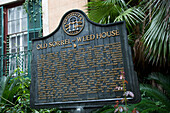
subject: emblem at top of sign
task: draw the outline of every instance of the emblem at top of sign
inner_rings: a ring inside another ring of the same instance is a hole
[[[83,30],[84,26],[84,19],[83,15],[78,12],[74,12],[70,13],[65,17],[62,25],[63,27],[63,29],[65,32],[66,33],[69,35],[77,35],[78,34]]]

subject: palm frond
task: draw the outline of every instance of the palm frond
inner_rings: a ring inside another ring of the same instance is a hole
[[[94,111],[91,112],[94,113],[107,113],[107,109],[109,113],[110,112],[112,111],[113,113],[114,107],[111,105],[107,105],[102,108],[98,109]]]
[[[160,108],[156,106],[154,107],[145,109],[140,113],[156,113],[154,112],[163,113],[168,113],[168,111],[164,109]]]
[[[99,113],[114,113],[114,109],[112,108],[105,110]]]
[[[8,89],[9,88],[9,84],[12,84],[12,82],[10,82],[10,81],[12,77],[13,73],[11,74],[10,75],[6,77],[2,77],[2,79],[3,79],[1,84],[2,88],[2,90],[1,97],[3,95],[4,91]]]
[[[169,42],[169,38],[170,30],[168,30],[169,22],[170,22],[170,18],[165,19],[167,16],[170,8],[167,8],[170,6],[166,4],[169,4],[170,2],[167,0],[150,0],[146,6],[149,6],[151,9],[151,14],[148,13],[148,18],[150,14],[151,17],[150,17],[152,21],[148,21],[145,33],[143,37],[143,39],[145,50],[146,59],[150,62],[152,62],[152,64],[161,65],[163,64],[164,66],[168,61],[169,63],[169,55],[168,57],[170,47]],[[150,9],[146,9],[146,13],[148,10]]]
[[[167,108],[168,109],[170,110],[169,105],[170,107],[170,100],[165,96],[167,95],[165,95],[157,89],[152,87],[148,85],[141,85],[140,88],[141,90],[146,92],[149,96],[151,96],[155,99],[161,101]]]
[[[127,24],[127,28],[129,32],[130,34],[130,32],[134,25],[135,25],[140,22],[144,19],[144,13],[142,12],[140,8],[134,7],[128,8],[128,7],[124,0],[105,0],[107,1],[90,2],[85,6],[89,7],[87,8],[88,12],[88,15],[91,20],[98,23],[105,24],[120,21],[126,21]]]
[[[116,17],[114,21],[114,22],[118,21],[122,21],[125,20],[128,26],[126,27],[128,28],[132,28],[133,26],[134,25],[135,25],[140,22],[142,22],[142,21],[144,18],[144,14],[139,8],[133,7],[132,8],[128,8],[128,9],[124,11],[122,8],[122,12],[119,14],[120,15]]]
[[[160,73],[152,73],[150,74],[148,79],[153,80],[157,81],[155,82],[161,85],[162,87],[166,92],[169,98],[170,98],[170,77],[168,76],[166,76]]]
[[[138,108],[136,109],[142,113],[154,113],[154,111],[158,112],[159,113],[166,113],[167,111],[164,106],[160,105],[157,105],[156,102],[150,99],[144,98],[142,98],[141,102],[136,104],[131,105],[129,106],[129,110],[133,110],[134,108]]]
[[[100,23],[104,24],[109,22],[107,20],[109,19],[109,21],[113,19],[114,17],[112,15],[116,16],[118,15],[118,11],[116,11],[120,9],[120,5],[119,7],[116,3],[115,5],[115,2],[112,2],[113,0],[109,1],[105,1],[93,2],[89,2],[87,6],[88,6],[88,15],[91,20],[98,23]],[[110,17],[110,19],[108,18]]]

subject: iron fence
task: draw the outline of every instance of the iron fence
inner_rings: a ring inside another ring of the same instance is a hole
[[[3,55],[0,56],[1,67],[0,65],[1,76],[0,74],[1,78],[3,76],[7,76],[11,74],[15,71],[15,69],[19,68],[23,71],[28,73],[29,77],[30,75],[29,76],[30,71],[29,73],[30,69],[29,70],[30,66],[30,63],[31,59],[30,54],[31,56],[31,51],[23,51],[21,52],[12,53]]]

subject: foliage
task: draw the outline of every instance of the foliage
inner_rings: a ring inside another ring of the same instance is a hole
[[[117,113],[123,112],[128,113],[132,111],[132,113],[136,113],[139,112],[135,109],[129,109],[127,103],[128,100],[127,97],[130,96],[133,98],[134,96],[133,92],[129,91],[128,90],[127,92],[125,87],[127,83],[128,85],[128,81],[125,80],[125,74],[122,70],[121,75],[118,76],[121,78],[119,78],[122,82],[123,85],[121,86],[117,86],[114,88],[124,92],[123,96],[125,97],[120,101],[117,100],[115,105],[108,105],[103,107],[103,108],[93,111],[92,113],[114,113],[119,112]],[[124,102],[124,105],[118,105],[121,103],[123,104]]]
[[[114,113],[114,111],[115,109],[113,105],[109,105],[105,106],[102,108],[96,110],[91,113]]]
[[[3,88],[2,95],[0,97],[0,111],[3,113],[9,112],[16,113],[32,113],[30,112],[37,113],[55,113],[53,112],[60,113],[68,113],[66,112],[61,111],[56,108],[50,109],[41,109],[37,110],[33,109],[30,108],[30,82],[31,82],[30,78],[27,77],[27,73],[22,71],[20,68],[17,68],[14,72],[14,73],[6,77],[6,79],[3,83]]]
[[[149,77],[150,80],[155,80],[157,84],[157,87],[159,88],[153,87],[150,85],[145,84],[141,85],[141,91],[143,91],[143,97],[141,102],[137,104],[133,105],[130,106],[132,107],[137,107],[140,112],[143,113],[156,113],[154,112],[163,113],[168,113],[170,110],[170,93],[169,95],[170,89],[169,91],[170,87],[170,76],[166,76],[160,73],[152,73]]]
[[[107,0],[105,1],[89,2],[87,6],[88,11],[88,15],[91,20],[98,23],[105,24],[114,22],[118,21],[122,21],[125,20],[127,24],[128,31],[130,32],[133,27],[133,26],[142,21],[143,18],[144,20],[144,14],[141,10],[141,9],[135,6],[133,7],[128,7],[128,3],[127,5],[124,0]]]
[[[133,48],[134,60],[135,68],[138,72],[139,74],[143,72],[146,72],[142,76],[149,73],[154,70],[155,71],[161,71],[165,73],[169,73],[168,69],[170,64],[170,48],[169,39],[170,29],[169,25],[170,21],[169,15],[170,11],[170,1],[168,0],[142,0],[134,1],[130,0],[127,2],[128,0],[96,0],[98,1],[89,2],[87,6],[88,14],[89,18],[93,21],[99,23],[105,24],[123,20],[126,21],[128,31],[128,35],[129,43]]]
[[[25,10],[29,17],[29,29],[32,28],[30,29],[34,29],[34,33],[35,32],[38,32],[38,37],[42,37],[42,35],[43,29],[41,24],[42,24],[41,20],[42,22],[41,14],[42,16],[42,0],[25,0],[25,3],[24,1],[23,6]],[[39,29],[37,30],[35,30],[36,27],[37,28]]]
[[[133,105],[129,105],[129,109],[137,108],[140,113],[168,113],[168,111],[164,109],[164,105],[161,105],[163,104],[159,101],[153,101],[152,99],[148,98],[143,98],[141,102],[137,104]]]
[[[141,113],[169,113],[170,109],[170,89],[170,76],[167,76],[160,73],[151,73],[148,79],[151,80],[155,80],[159,89],[150,85],[144,84],[141,85],[140,89],[143,93],[142,95],[142,99],[140,103],[134,104],[125,105],[121,105],[123,109],[125,107],[129,110],[127,111],[122,111],[122,113],[124,112],[127,113],[139,113],[136,111],[139,111]],[[117,107],[118,104],[114,104],[116,105],[103,106],[105,107],[96,110],[91,113],[115,113],[115,111]]]
[[[30,20],[33,18],[35,22],[37,20],[35,20],[37,15],[39,14],[37,13],[42,13],[42,7],[41,9],[42,4],[41,4],[40,0],[25,0],[25,3],[24,1],[23,6],[26,12],[29,16]],[[35,12],[34,7],[37,6],[35,5],[40,6],[38,11],[37,9]]]
[[[28,112],[32,109],[28,106],[27,106],[29,103],[29,90],[30,80],[24,72],[19,69],[21,68],[17,68],[14,72],[14,73],[6,77],[6,79],[3,84],[3,91],[1,97],[1,102],[0,100],[1,106],[0,108],[2,112],[8,112],[10,111],[17,112],[21,111]]]
[[[146,22],[145,32],[142,39],[144,43],[144,48],[146,56],[146,60],[147,59],[154,64],[154,63],[158,65],[166,65],[167,62],[170,62],[170,46],[169,41],[170,33],[170,29],[169,25],[170,21],[170,1],[168,0],[147,0],[147,3],[146,1],[144,9],[146,16]]]

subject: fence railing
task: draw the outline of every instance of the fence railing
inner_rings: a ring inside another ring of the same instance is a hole
[[[31,51],[24,51],[15,53],[0,55],[0,66],[1,64],[0,69],[0,96],[2,92],[2,82],[7,78],[4,76],[10,76],[8,75],[16,76],[18,74],[17,71],[15,73],[14,71],[18,69],[19,68],[24,72],[28,73],[28,77],[31,77],[30,73],[31,69],[30,71],[31,55]]]
[[[0,60],[1,64],[0,69],[1,72],[0,75],[1,73],[0,77],[5,76],[7,76],[13,73],[15,69],[19,68],[23,71],[28,72],[26,73],[31,73],[29,72],[30,70],[30,64],[31,58],[30,54],[31,56],[31,51],[21,51],[23,52],[12,53],[10,54],[0,55]]]

